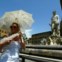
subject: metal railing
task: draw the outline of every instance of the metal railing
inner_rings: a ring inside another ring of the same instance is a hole
[[[36,52],[35,49],[38,49],[41,50],[41,52],[43,52],[43,49],[46,49],[47,51],[51,50],[52,52],[56,52],[55,55],[58,53],[59,56],[57,58],[54,57],[54,53],[52,57],[49,56],[49,57],[48,56],[43,56],[42,53],[41,56],[35,55],[34,54],[29,54],[30,52],[28,54],[23,52],[22,53],[20,53],[20,59],[22,58],[22,62],[25,62],[25,59],[29,59],[29,60],[32,60],[37,62],[38,61],[38,62],[62,62],[62,46],[59,45],[56,45],[56,46],[50,46],[49,44],[47,47],[46,45],[28,45],[26,46],[26,49],[28,49],[29,52],[29,49],[34,49],[34,52]],[[50,52],[49,53],[50,54]],[[27,52],[27,51],[26,51]],[[47,55],[48,55],[48,54]],[[60,56],[61,55],[61,56]],[[53,58],[52,58],[53,57]]]

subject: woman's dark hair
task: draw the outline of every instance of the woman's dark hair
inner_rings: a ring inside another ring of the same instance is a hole
[[[18,23],[15,22],[11,25],[16,24],[18,28],[19,27],[20,27]]]

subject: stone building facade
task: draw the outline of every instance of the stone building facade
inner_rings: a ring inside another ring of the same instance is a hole
[[[1,38],[7,35],[7,33],[4,29],[0,29],[0,38]]]
[[[49,37],[51,35],[51,31],[47,31],[49,32],[46,32],[34,34],[32,36],[28,41],[30,42],[28,43],[36,44],[40,44],[42,39],[45,38]]]

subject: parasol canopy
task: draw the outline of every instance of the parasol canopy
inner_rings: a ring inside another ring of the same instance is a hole
[[[3,16],[2,18],[5,24],[4,23],[4,28],[6,25],[6,27],[9,31],[9,28],[12,24],[14,22],[18,23],[20,26],[22,31],[28,29],[30,29],[34,21],[32,16],[33,15],[22,10],[17,10],[19,11],[6,12]]]
[[[6,24],[3,20],[4,19],[0,18],[0,31],[2,29],[6,30],[7,29]]]

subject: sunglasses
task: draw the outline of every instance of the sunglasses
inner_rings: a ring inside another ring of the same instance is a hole
[[[10,28],[19,28],[16,26],[10,26]]]

